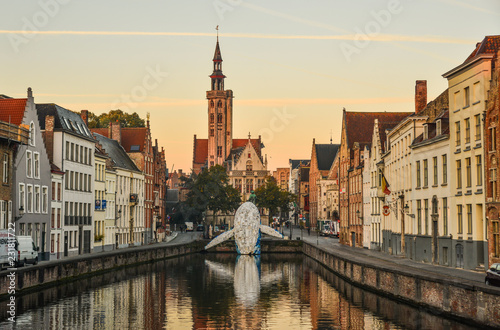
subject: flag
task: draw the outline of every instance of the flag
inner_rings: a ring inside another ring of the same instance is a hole
[[[392,192],[389,189],[390,186],[385,177],[383,173],[382,174],[382,186],[381,184],[382,191],[384,194],[388,195]]]

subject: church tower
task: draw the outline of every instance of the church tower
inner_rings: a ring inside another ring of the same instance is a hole
[[[218,36],[213,61],[213,72],[210,76],[211,80],[211,89],[205,93],[208,100],[208,167],[218,164],[223,166],[225,161],[230,154],[232,148],[233,130],[232,124],[233,114],[233,109],[232,104],[233,94],[232,90],[224,90],[224,82],[225,76],[222,72],[222,59],[219,45]]]

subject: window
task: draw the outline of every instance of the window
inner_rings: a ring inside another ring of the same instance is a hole
[[[454,98],[455,110],[459,110],[461,108],[460,93],[459,91],[458,91],[454,93]]]
[[[462,209],[462,205],[457,205],[457,227],[458,225],[457,232],[458,234],[462,234],[463,232],[463,218]]]
[[[466,118],[465,121],[465,144],[470,143],[470,118]]]
[[[465,87],[464,90],[464,107],[466,107],[470,106],[470,91],[469,87]]]
[[[448,235],[448,207],[447,198],[443,198],[443,235],[446,236]]]
[[[25,205],[25,185],[22,183],[20,183],[19,186],[19,209],[21,209],[26,210]]]
[[[425,199],[424,202],[424,218],[425,234],[428,235],[428,228],[429,228],[428,224],[429,206],[428,199]]]
[[[33,121],[30,123],[29,134],[29,143],[31,146],[35,146],[35,125]]]
[[[220,112],[218,115],[217,113],[217,121],[218,123],[222,123],[223,121],[223,116]]]
[[[55,215],[56,209],[54,208],[52,208],[51,213],[51,228],[55,228]]]
[[[442,177],[443,179],[443,184],[447,184],[447,155],[442,155],[442,159],[443,173]]]
[[[433,185],[437,185],[438,183],[438,164],[437,157],[433,157]]]
[[[249,159],[246,163],[246,171],[252,171],[253,169],[252,163]]]
[[[475,120],[475,139],[476,141],[480,141],[481,139],[481,122],[480,115],[478,114],[474,116]]]
[[[33,211],[33,186],[31,185],[27,185],[27,199],[26,212],[28,213],[32,213]]]
[[[467,158],[465,159],[466,163],[466,187],[471,187],[471,158]]]
[[[43,213],[47,213],[48,211],[48,188],[47,186],[43,186],[42,189],[42,211]]]
[[[491,127],[490,129],[489,127],[490,135],[490,151],[495,151],[496,149],[496,127]]]
[[[9,154],[5,153],[4,152],[3,159],[3,163],[2,165],[3,169],[2,182],[4,183],[8,183],[9,169]]]
[[[428,160],[426,159],[424,161],[423,159],[424,172],[423,170],[424,174],[424,187],[427,187],[428,185]]]
[[[214,123],[214,115],[212,112],[210,115],[210,123]]]
[[[34,188],[35,194],[34,205],[34,209],[35,213],[40,213],[40,186],[36,185]]]
[[[28,150],[27,152],[26,150],[26,175],[28,178],[32,178],[32,166],[33,168],[32,162],[33,164],[32,157],[32,152]]]
[[[478,103],[481,99],[481,93],[480,84],[479,82],[475,82],[473,86],[473,104]]]
[[[494,257],[499,257],[500,255],[500,230],[499,221],[492,221],[492,225],[493,243],[493,253]]]
[[[462,184],[461,169],[461,160],[457,160],[456,162],[457,174],[457,188],[460,189],[462,188]]]
[[[74,153],[75,155],[74,150],[75,146],[74,143],[71,143],[70,158],[71,161],[74,161],[75,158]]]
[[[477,155],[479,156],[476,156],[476,184],[477,186],[481,186],[482,184],[482,172],[481,155]]]
[[[34,158],[34,177],[38,179],[40,178],[40,155],[38,152],[34,152],[33,154]]]
[[[442,124],[441,120],[437,120],[436,123],[436,136],[438,136],[442,134]]]
[[[456,141],[456,146],[460,146],[461,143],[460,138],[460,122],[456,122],[455,125],[456,137],[455,135]]]
[[[66,160],[69,160],[70,158],[70,142],[68,141],[66,141]]]
[[[467,218],[468,224],[467,222],[468,229],[467,233],[470,235],[472,235],[472,204],[468,204],[466,205],[467,213]]]
[[[417,218],[418,234],[422,234],[422,227],[421,210],[421,200],[417,200]]]
[[[489,196],[493,198],[493,201],[496,201],[497,197],[497,183],[496,185],[497,177],[497,170],[496,168],[492,168],[491,170],[490,168],[490,188],[491,196]]]
[[[61,183],[57,183],[57,200],[60,201],[61,201],[61,188],[62,184]]]
[[[416,180],[417,188],[420,188],[421,186],[421,182],[420,165],[420,161],[417,161],[416,164]]]
[[[222,146],[217,146],[217,157],[222,157]]]

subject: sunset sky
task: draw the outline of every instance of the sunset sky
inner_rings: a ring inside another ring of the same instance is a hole
[[[207,103],[204,94],[209,88],[216,37],[215,27],[219,24],[219,34],[226,88],[234,91],[234,138],[262,135],[271,171],[278,167],[287,167],[289,158],[310,159],[312,139],[319,143],[339,142],[342,108],[352,111],[414,111],[414,80],[428,80],[428,102],[447,88],[447,81],[441,75],[464,61],[484,35],[500,35],[500,0],[419,0],[360,1],[318,0],[307,1],[283,0],[266,1],[234,0],[179,1],[127,0],[98,1],[61,0],[15,1],[0,0],[0,60],[3,64],[0,76],[0,93],[13,97],[26,97],[26,89],[32,86],[36,103],[55,103],[74,111],[86,109],[97,114],[118,108],[145,117],[148,111],[151,117],[152,134],[165,149],[168,169],[189,171],[192,165],[193,135],[207,138]]]

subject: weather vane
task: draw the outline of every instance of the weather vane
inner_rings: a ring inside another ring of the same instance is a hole
[[[218,41],[218,37],[219,25],[216,26],[217,34],[217,39]]]

